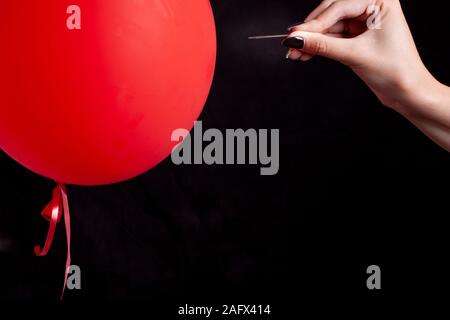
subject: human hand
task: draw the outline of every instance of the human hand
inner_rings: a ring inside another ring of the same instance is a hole
[[[420,93],[437,84],[436,80],[429,74],[418,53],[414,41],[398,0],[325,0],[307,17],[304,23],[290,28],[290,35],[282,43],[291,48],[288,53],[289,59],[306,61],[317,55],[333,59],[349,66],[369,87],[377,96],[384,105],[391,107],[402,113],[408,113],[413,101],[423,99],[425,94]]]

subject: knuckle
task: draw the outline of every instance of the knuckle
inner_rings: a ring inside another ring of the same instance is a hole
[[[319,41],[314,41],[311,45],[311,52],[316,55],[326,55],[328,52],[328,46],[326,42],[321,40],[317,40]]]

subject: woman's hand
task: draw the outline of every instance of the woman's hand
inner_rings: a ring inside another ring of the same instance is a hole
[[[290,35],[282,43],[291,48],[288,53],[289,59],[306,61],[317,55],[331,58],[349,66],[369,87],[377,96],[383,104],[394,109],[402,114],[443,147],[450,151],[450,89],[440,83],[428,72],[419,55],[412,36],[398,0],[325,0],[307,17],[304,23],[290,28]]]

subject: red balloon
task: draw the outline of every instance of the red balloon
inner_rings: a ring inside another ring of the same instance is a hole
[[[80,14],[68,7],[68,1],[53,0],[37,1],[15,0],[2,3],[0,14],[2,25],[0,32],[1,47],[0,56],[0,147],[13,158],[26,167],[37,173],[63,183],[83,185],[98,185],[123,181],[147,171],[169,155],[175,143],[171,141],[172,131],[178,128],[191,128],[203,108],[211,85],[216,60],[216,41],[214,21],[209,0],[74,0],[70,2],[78,6]]]

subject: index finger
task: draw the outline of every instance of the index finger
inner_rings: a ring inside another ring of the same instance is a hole
[[[334,2],[324,10],[314,19],[292,28],[292,31],[302,31],[317,32],[324,33],[330,28],[338,22],[344,19],[358,18],[365,13],[370,3],[370,0],[338,0]]]

